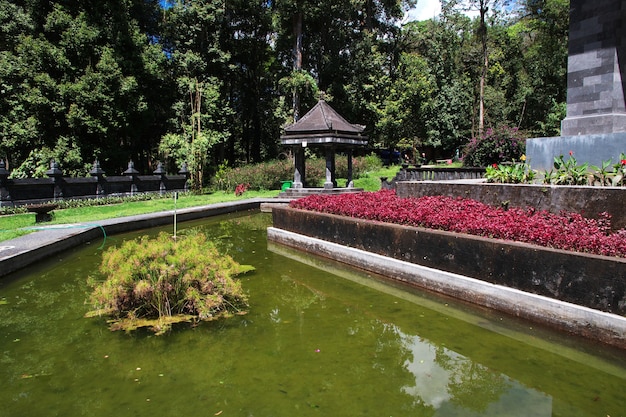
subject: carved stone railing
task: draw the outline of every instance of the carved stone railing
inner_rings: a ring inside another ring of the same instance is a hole
[[[393,179],[381,178],[382,188],[389,189],[395,188],[395,183],[399,181],[445,181],[482,179],[485,173],[485,168],[466,167],[462,168],[447,168],[423,166],[413,167],[403,166]]]
[[[105,171],[100,168],[99,161],[95,161],[88,177],[77,178],[65,177],[57,162],[51,160],[50,169],[46,172],[47,178],[36,178],[12,179],[4,161],[0,159],[0,207],[29,205],[68,199],[77,199],[98,198],[110,196],[130,196],[137,193],[161,193],[188,190],[189,174],[185,163],[176,175],[168,175],[160,162],[156,170],[150,175],[140,175],[131,161],[123,175],[115,176],[106,176]]]

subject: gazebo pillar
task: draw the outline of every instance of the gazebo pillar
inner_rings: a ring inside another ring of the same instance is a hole
[[[293,148],[294,150],[294,159],[295,163],[294,178],[292,188],[302,188],[305,181],[305,148],[302,146],[297,146]]]
[[[354,187],[353,180],[353,169],[352,158],[353,152],[351,148],[347,150],[347,182],[346,187],[348,188],[352,188]]]
[[[336,186],[335,169],[335,150],[331,145],[326,148],[326,180],[324,184],[324,189],[332,189]]]

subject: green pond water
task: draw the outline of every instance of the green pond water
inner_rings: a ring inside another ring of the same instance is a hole
[[[103,249],[99,240],[0,280],[0,416],[286,416],[576,416],[617,417],[626,415],[626,353],[543,329],[537,326],[429,294],[397,286],[356,270],[266,242],[266,229],[272,220],[268,214],[251,213],[218,217],[177,226],[180,234],[190,227],[199,228],[239,262],[256,266],[256,272],[241,279],[250,296],[250,314],[191,327],[182,324],[169,334],[157,337],[145,331],[129,334],[109,331],[103,318],[86,319],[87,276],[97,273]],[[105,249],[143,234],[157,234],[162,228],[106,238]]]

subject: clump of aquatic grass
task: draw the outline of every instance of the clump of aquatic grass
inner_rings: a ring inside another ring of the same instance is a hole
[[[173,323],[182,322],[194,322],[245,313],[248,306],[247,297],[242,288],[240,281],[234,279],[237,275],[253,270],[251,266],[238,264],[229,256],[220,254],[214,244],[199,233],[181,236],[176,239],[163,232],[156,238],[142,237],[136,240],[124,242],[121,246],[106,250],[99,271],[106,279],[100,282],[94,277],[88,278],[93,291],[89,299],[93,309],[87,316],[108,316],[111,330],[132,330],[147,326],[157,334],[162,334],[170,330]]]

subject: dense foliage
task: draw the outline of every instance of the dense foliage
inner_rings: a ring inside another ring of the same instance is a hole
[[[53,157],[67,174],[81,175],[97,157],[104,171],[114,176],[124,170],[131,158],[140,172],[152,170],[159,159],[172,171],[186,159],[196,188],[207,182],[224,160],[232,167],[272,159],[280,155],[280,128],[308,110],[324,90],[328,101],[351,122],[365,124],[372,148],[403,148],[426,154],[428,159],[453,156],[472,137],[480,136],[478,109],[485,128],[508,124],[535,136],[555,135],[564,110],[569,1],[565,0],[523,0],[503,9],[499,0],[485,0],[485,19],[469,19],[462,4],[475,1],[446,1],[441,15],[427,21],[399,23],[415,0],[296,1],[206,0],[95,0],[77,1],[0,0],[0,156],[16,176],[42,176]]]
[[[289,181],[293,179],[294,173],[294,165],[292,159],[286,159],[274,160],[263,163],[246,165],[234,168],[223,166],[218,171],[214,177],[212,183],[213,188],[219,190],[232,191],[240,184],[247,184],[249,189],[258,190],[266,190],[281,189],[281,181]],[[321,187],[325,179],[325,159],[317,158],[309,158],[306,162],[306,177],[310,187]],[[369,172],[382,168],[382,162],[375,154],[370,156],[353,158],[353,178],[356,179]],[[335,169],[337,178],[347,178],[347,157],[337,154]]]
[[[228,256],[221,255],[213,244],[201,234],[194,234],[174,239],[166,233],[161,233],[155,240],[145,236],[137,240],[126,241],[119,247],[109,249],[104,253],[100,271],[105,277],[105,281],[89,280],[94,288],[90,301],[95,310],[88,316],[107,315],[112,317],[111,330],[131,330],[141,327],[149,327],[158,334],[166,333],[173,323],[184,321],[211,320],[230,314],[245,312],[248,304],[240,282],[233,279],[236,275],[249,271],[252,267],[240,265]]]
[[[604,215],[599,219],[589,219],[575,213],[567,213],[555,214],[530,208],[512,208],[492,207],[470,199],[456,198],[441,196],[430,196],[418,198],[398,198],[393,191],[378,191],[380,192],[336,195],[315,195],[299,199],[290,203],[291,207],[384,222],[436,229],[528,243],[559,249],[611,256],[626,257],[626,230],[611,232],[609,215]]]
[[[484,167],[501,162],[510,162],[519,160],[525,155],[525,139],[518,129],[503,126],[493,129],[489,128],[483,134],[476,138],[471,139],[464,149],[464,157],[463,161],[465,166]]]

